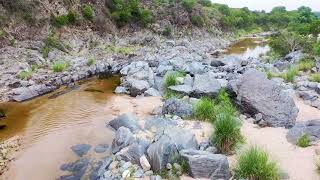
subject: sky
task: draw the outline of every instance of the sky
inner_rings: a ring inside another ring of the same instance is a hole
[[[215,3],[226,4],[230,7],[237,8],[247,7],[251,10],[264,10],[270,12],[273,7],[278,6],[285,6],[288,10],[292,10],[296,9],[301,6],[307,6],[313,9],[313,11],[320,11],[320,0],[210,0]]]

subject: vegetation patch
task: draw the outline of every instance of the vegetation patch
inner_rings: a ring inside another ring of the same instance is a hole
[[[268,180],[272,179],[275,180],[280,179],[280,170],[276,162],[271,160],[267,152],[259,148],[254,146],[241,153],[238,159],[236,167],[234,170],[236,179],[240,179],[261,180]]]
[[[41,49],[41,53],[42,53],[44,58],[47,58],[50,51],[54,48],[55,48],[61,51],[66,52],[67,52],[68,47],[64,44],[56,37],[52,34],[50,34],[44,42],[45,42],[45,46]]]
[[[291,67],[284,72],[280,73],[274,73],[270,71],[267,72],[267,76],[269,80],[270,79],[274,77],[279,77],[283,79],[287,82],[293,82],[295,78],[299,73],[299,67],[293,66]]]
[[[205,97],[204,97],[195,105],[193,114],[194,114],[197,119],[201,120],[214,122],[215,118],[215,104],[213,100],[209,98]]]
[[[93,20],[94,14],[94,10],[92,6],[88,4],[86,4],[82,6],[82,11],[83,17],[89,20]]]
[[[311,74],[310,78],[309,78],[311,81],[320,83],[320,73],[314,73],[316,74]]]
[[[191,12],[193,8],[197,3],[197,1],[195,0],[182,0],[182,6],[189,12]]]
[[[62,72],[68,68],[70,64],[68,62],[58,61],[60,62],[55,62],[52,67],[53,71],[56,72]]]
[[[77,21],[78,17],[78,16],[75,12],[71,11],[69,11],[68,14],[64,15],[56,16],[53,18],[53,24],[57,27],[62,27],[66,25],[73,24]]]
[[[174,86],[178,84],[177,78],[180,77],[184,77],[185,75],[184,73],[175,71],[176,72],[167,72],[164,78],[164,86],[167,88],[171,86]]]
[[[191,21],[193,25],[194,23],[194,25],[199,27],[203,27],[205,23],[203,17],[199,16],[191,16]]]
[[[24,80],[29,80],[32,76],[32,74],[33,72],[29,70],[24,70],[22,71],[17,75],[19,79]]]
[[[176,98],[180,99],[184,96],[182,94],[175,92],[171,90],[167,89],[165,92],[164,97],[164,99]]]
[[[136,50],[136,48],[132,46],[118,47],[111,45],[109,45],[106,47],[106,51],[110,53],[114,53],[118,54],[127,55],[133,54]]]
[[[298,69],[301,71],[308,71],[312,69],[315,65],[315,63],[314,59],[308,58],[304,58],[303,60],[302,58],[298,64]]]
[[[96,60],[92,57],[88,59],[87,64],[88,66],[92,66],[92,65],[96,64]]]
[[[305,148],[306,147],[310,146],[310,139],[308,135],[306,134],[302,134],[304,135],[300,136],[297,142],[297,146]]]

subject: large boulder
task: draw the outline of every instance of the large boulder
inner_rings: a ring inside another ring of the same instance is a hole
[[[221,85],[219,81],[215,79],[216,77],[216,75],[214,73],[210,72],[203,74],[196,74],[194,78],[193,91],[193,93],[195,97],[210,96],[216,96],[220,89],[221,89]]]
[[[141,95],[142,94],[150,88],[150,86],[148,82],[144,80],[141,80],[128,78],[125,82],[126,83],[124,83],[127,88],[128,90],[129,88],[129,91],[130,95],[134,97],[138,95]]]
[[[309,121],[303,122],[299,122],[292,128],[291,128],[287,134],[287,137],[288,141],[294,144],[296,144],[299,138],[305,134],[309,136],[310,141],[315,142],[313,141],[318,141],[320,138],[320,120],[311,120]]]
[[[177,126],[178,124],[179,123],[175,120],[159,117],[150,117],[145,120],[144,128],[147,130],[151,130],[149,131],[153,130],[153,129],[162,131],[164,129],[171,126]]]
[[[190,117],[192,114],[192,105],[191,105],[187,103],[182,100],[180,100],[176,98],[172,98],[167,100],[166,100],[163,106],[162,113],[164,114],[168,114],[175,115],[186,118],[186,117]]]
[[[136,61],[138,62],[133,62],[130,64],[122,68],[120,72],[121,74],[122,75],[133,78],[134,79],[140,80],[144,80],[153,85],[154,81],[154,74],[148,63],[143,61]]]
[[[188,96],[192,94],[193,92],[193,88],[189,85],[188,85],[182,84],[184,85],[180,85],[170,86],[169,89],[174,92],[177,93],[184,95],[188,95]]]
[[[115,153],[119,152],[122,149],[134,143],[135,138],[134,137],[132,133],[129,128],[124,127],[120,127],[116,132],[115,137],[112,144],[112,152]]]
[[[232,95],[236,95],[236,101],[242,109],[245,112],[253,116],[259,113],[263,114],[262,115],[262,119],[270,126],[277,127],[283,127],[283,126],[288,128],[294,126],[298,112],[297,108],[292,97],[290,97],[288,93],[282,90],[280,86],[275,83],[274,81],[268,80],[265,74],[254,70],[250,70],[243,75],[235,84],[228,85],[230,91],[232,91]]]
[[[204,73],[208,71],[208,67],[205,65],[204,65],[200,62],[192,61],[194,62],[184,64],[183,69],[184,72],[189,73],[194,75],[195,74],[200,74]]]
[[[137,130],[141,129],[138,123],[138,119],[134,114],[130,113],[126,113],[119,116],[108,123],[108,125],[114,129],[114,130],[118,130],[122,126],[127,128],[131,130],[133,132],[137,131]]]
[[[217,154],[213,154],[209,152],[205,151],[201,151],[192,149],[185,149],[187,150],[182,150],[180,153],[181,157],[187,162],[188,166],[188,172],[191,177],[196,178],[204,178],[217,179],[221,179],[228,180],[230,176],[229,165],[227,158],[225,155]]]
[[[183,149],[197,149],[198,145],[194,134],[190,133],[191,132],[180,128],[172,127],[168,127],[170,128],[165,129],[162,134],[158,135],[158,137],[156,141],[150,145],[147,151],[151,166],[154,172],[155,171],[160,171],[164,169],[167,163],[172,162],[174,162],[178,156],[180,151]]]

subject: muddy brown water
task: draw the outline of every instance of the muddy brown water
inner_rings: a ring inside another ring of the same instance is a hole
[[[118,115],[125,112],[134,112],[142,119],[150,113],[152,109],[162,104],[160,97],[136,98],[131,98],[127,96],[115,95],[113,91],[120,81],[119,75],[106,79],[93,78],[83,82],[74,88],[63,88],[49,94],[36,98],[32,100],[20,103],[13,102],[0,104],[0,109],[4,109],[6,114],[6,118],[0,122],[6,124],[6,128],[0,130],[0,141],[5,140],[16,135],[21,135],[23,138],[23,145],[20,151],[15,155],[16,161],[10,164],[9,169],[0,179],[16,179],[18,180],[27,178],[35,180],[52,179],[56,179],[64,173],[58,168],[61,164],[74,161],[79,158],[70,150],[71,145],[87,143],[93,146],[88,155],[90,157],[103,157],[109,154],[95,154],[92,149],[100,143],[111,145],[114,133],[106,127],[106,122]],[[228,48],[226,54],[236,56],[243,58],[250,57],[257,57],[267,52],[270,49],[262,39],[250,38],[242,40]]]
[[[246,38],[239,41],[227,48],[225,54],[227,55],[236,56],[241,58],[246,59],[250,57],[256,58],[260,57],[270,51],[270,48],[267,41],[265,39],[259,38]]]

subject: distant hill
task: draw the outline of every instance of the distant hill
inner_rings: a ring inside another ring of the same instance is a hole
[[[320,12],[313,12],[319,17],[320,17]]]

